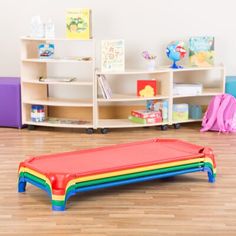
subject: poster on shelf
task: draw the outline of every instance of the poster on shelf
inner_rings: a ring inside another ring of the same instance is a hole
[[[101,68],[102,72],[113,72],[111,71],[117,72],[124,71],[125,69],[125,44],[124,40],[120,39],[116,39],[118,40],[102,40],[101,45]]]
[[[92,38],[92,29],[91,14],[91,10],[87,8],[80,8],[76,9],[68,9],[66,13],[66,37],[70,39],[76,39],[87,40]]]

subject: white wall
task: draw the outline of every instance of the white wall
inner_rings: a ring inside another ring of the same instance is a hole
[[[93,10],[93,19],[94,37],[98,40],[102,39],[123,38],[126,40],[126,61],[128,67],[133,67],[142,66],[143,61],[140,54],[144,49],[151,50],[158,55],[158,60],[159,64],[165,64],[169,63],[165,55],[165,47],[171,41],[177,39],[182,39],[187,40],[190,36],[203,35],[214,35],[216,39],[216,62],[223,62],[226,66],[227,74],[236,74],[236,25],[235,21],[236,3],[234,0],[207,0],[177,0],[88,0],[0,0],[0,41],[1,45],[0,76],[14,76],[20,74],[20,37],[28,34],[29,30],[30,20],[33,15],[40,15],[44,21],[49,17],[53,19],[56,25],[56,30],[57,36],[63,36],[65,29],[65,11],[67,8],[88,7]]]

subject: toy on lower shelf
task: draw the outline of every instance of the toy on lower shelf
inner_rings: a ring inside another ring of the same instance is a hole
[[[168,121],[168,101],[166,100],[161,101],[157,100],[147,100],[146,102],[146,106],[147,110],[154,111],[160,111],[162,116],[162,120],[164,121]]]
[[[216,174],[216,165],[213,152],[210,148],[196,145],[179,140],[169,139],[152,139],[133,143],[121,144],[99,148],[41,156],[37,156],[20,163],[18,171],[19,176],[18,187],[18,192],[25,192],[27,182],[32,184],[48,193],[52,201],[52,209],[59,211],[65,210],[67,200],[72,196],[79,192],[83,192],[115,186],[146,181],[156,179],[196,172],[208,172],[208,182],[214,182]]]
[[[158,123],[162,122],[162,115],[160,111],[141,110],[140,110],[135,110],[131,111],[131,116],[129,116],[129,120],[131,120],[133,122],[143,124],[151,124]]]
[[[36,122],[41,122],[45,121],[45,110],[43,105],[32,105],[31,110],[31,121]]]
[[[202,107],[199,105],[189,105],[189,118],[194,119],[202,119]]]
[[[203,88],[202,84],[188,84],[178,83],[174,83],[173,88],[173,95],[188,95],[195,96],[201,94],[202,94],[202,86]]]
[[[189,105],[187,104],[173,104],[173,121],[184,121],[188,120],[189,116]]]

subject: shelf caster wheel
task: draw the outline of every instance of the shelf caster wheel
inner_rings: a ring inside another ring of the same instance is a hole
[[[92,128],[88,128],[84,131],[88,134],[93,134],[94,133],[94,129]]]
[[[28,130],[35,130],[35,126],[33,125],[29,125],[27,126]]]
[[[108,129],[106,128],[102,128],[101,131],[102,134],[107,134],[108,133]]]
[[[164,131],[168,130],[168,125],[161,125],[161,130]]]
[[[173,125],[175,129],[178,129],[182,126],[178,123],[177,123]]]

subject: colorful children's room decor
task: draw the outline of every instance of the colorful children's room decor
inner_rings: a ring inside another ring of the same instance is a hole
[[[190,105],[182,103],[184,104],[173,104],[173,121],[184,121],[188,120],[189,116],[189,106]]]
[[[143,124],[152,124],[162,122],[162,115],[161,111],[157,111],[143,110],[132,110],[131,112],[131,116],[129,116],[129,120],[132,120],[130,121],[138,123]]]
[[[31,121],[36,122],[41,122],[45,121],[45,109],[43,105],[32,105],[31,108]]]
[[[103,72],[116,71],[118,72],[126,70],[125,69],[125,44],[124,40],[120,39],[116,40],[102,40],[101,45],[101,69]]]
[[[157,81],[155,80],[137,80],[137,96],[146,97],[151,97],[156,96],[157,92]]]
[[[147,67],[148,70],[152,70],[151,71],[156,69],[156,59],[157,57],[155,55],[151,54],[147,51],[143,51],[142,54],[143,57],[146,61],[148,66]]]
[[[210,36],[203,37],[199,36],[197,37],[191,37],[189,40],[189,57],[190,65],[193,66],[210,66],[214,65],[214,37]]]
[[[44,59],[53,58],[54,54],[54,51],[55,47],[53,43],[43,43],[45,44],[41,44],[38,46],[38,50],[39,58]]]
[[[175,69],[184,68],[181,66],[176,64],[177,61],[179,61],[184,58],[187,52],[186,46],[184,41],[171,41],[173,42],[169,43],[166,49],[166,53],[168,58],[172,61],[173,61],[173,63],[170,68]]]
[[[92,31],[91,10],[87,8],[79,8],[77,9],[71,9],[67,10],[66,17],[66,34],[67,38],[74,39],[88,40],[88,39],[92,38]]]
[[[52,209],[59,211],[65,210],[67,200],[72,196],[79,192],[83,192],[115,186],[140,182],[156,179],[196,172],[207,172],[209,182],[214,182],[216,174],[216,165],[213,152],[210,148],[199,146],[179,140],[169,139],[154,139],[143,141],[85,150],[34,157],[20,163],[18,173],[19,173],[18,192],[25,192],[27,182],[41,189],[46,191],[52,200]]]
[[[146,109],[150,111],[157,111],[161,112],[162,117],[162,121],[163,121],[167,122],[168,120],[168,100],[147,100],[146,103]]]

